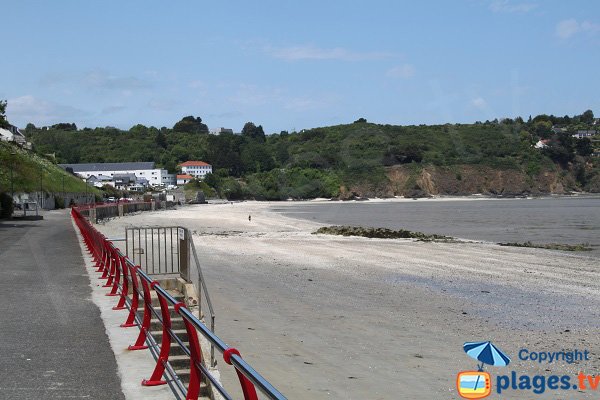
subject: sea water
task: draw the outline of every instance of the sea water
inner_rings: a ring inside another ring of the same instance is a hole
[[[325,202],[304,202],[284,207],[273,206],[273,210],[291,217],[306,219],[333,225],[347,225],[369,227],[381,227],[393,229],[403,229],[431,234],[440,234],[459,238],[500,243],[511,242],[531,242],[539,244],[557,243],[564,244],[576,244],[587,243],[593,247],[593,251],[576,253],[600,259],[600,196],[586,195],[584,196],[556,196],[539,198],[493,199],[480,198],[450,199],[441,198],[397,201]]]

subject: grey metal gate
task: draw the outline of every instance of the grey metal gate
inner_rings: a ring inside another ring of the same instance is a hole
[[[125,234],[126,248],[126,254],[132,260],[134,264],[139,265],[143,271],[150,275],[182,276],[187,279],[189,276],[188,270],[190,253],[189,248],[189,234],[186,228],[177,226],[167,227],[152,226],[150,227],[136,227],[126,228]]]
[[[175,278],[180,277],[193,284],[197,292],[199,312],[199,317],[204,321],[206,317],[210,318],[210,328],[213,333],[215,329],[215,314],[202,271],[198,254],[194,245],[190,229],[178,226],[169,227],[155,226],[148,227],[132,227],[126,228],[125,236],[126,248],[126,254],[133,263],[140,266],[148,275],[160,278]],[[214,360],[214,346],[211,344],[211,366],[216,365]]]

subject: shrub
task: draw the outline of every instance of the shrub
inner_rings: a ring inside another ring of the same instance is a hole
[[[10,218],[12,215],[14,208],[13,198],[8,194],[3,192],[1,193],[0,194],[0,218]]]
[[[59,209],[63,209],[65,207],[65,203],[63,198],[58,196],[56,196],[55,199],[55,208]]]

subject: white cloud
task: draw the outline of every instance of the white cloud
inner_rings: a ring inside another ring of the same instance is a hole
[[[285,109],[296,112],[305,112],[311,110],[315,110],[327,108],[336,102],[336,96],[326,95],[315,97],[306,96],[302,97],[291,97],[283,100],[283,105]]]
[[[150,99],[148,103],[148,107],[156,111],[162,112],[175,110],[179,103],[178,101],[166,98],[162,98],[158,99],[154,98],[155,99]]]
[[[330,60],[357,61],[377,59],[387,58],[393,55],[389,53],[379,52],[353,52],[340,47],[326,49],[317,47],[310,45],[301,45],[279,48],[266,47],[265,51],[274,58],[281,59],[288,61],[309,60]]]
[[[235,111],[229,111],[217,113],[212,113],[207,115],[208,118],[219,119],[226,119],[237,118],[243,116],[243,113],[239,111],[233,110]]]
[[[470,103],[471,105],[472,106],[478,109],[482,110],[486,108],[487,108],[487,103],[485,99],[481,97],[477,97],[473,99],[472,99]]]
[[[489,8],[492,11],[496,13],[526,13],[533,10],[539,6],[535,3],[515,3],[508,0],[495,0],[490,3]]]
[[[413,77],[415,74],[415,69],[413,65],[409,64],[405,64],[398,66],[394,67],[387,71],[386,75],[389,77],[396,78],[400,78],[407,79]]]
[[[86,85],[92,88],[111,90],[119,90],[123,92],[130,93],[135,90],[147,88],[151,86],[149,82],[136,77],[130,76],[119,77],[108,73],[104,71],[94,71],[85,75],[83,80]]]
[[[587,21],[578,22],[576,19],[573,18],[569,19],[563,20],[557,23],[555,32],[557,37],[564,40],[568,39],[579,33],[583,33],[594,34],[600,32],[600,24],[595,23]]]
[[[150,80],[131,76],[118,76],[102,70],[78,73],[56,72],[50,72],[43,75],[39,81],[40,86],[45,87],[53,87],[57,86],[70,87],[79,87],[83,86],[89,89],[113,90],[122,92],[125,95],[131,95],[133,91],[149,88],[153,85]],[[144,75],[151,76],[152,72],[145,72]]]
[[[559,38],[563,39],[567,39],[579,32],[580,29],[579,24],[575,19],[564,20],[559,22],[556,27],[556,34]]]
[[[63,122],[70,122],[89,115],[86,111],[70,106],[40,99],[30,95],[26,95],[8,100],[7,116],[16,123],[21,124],[32,122],[38,125],[48,125]]]
[[[260,87],[252,84],[240,84],[235,92],[228,100],[246,106],[259,106],[276,103],[280,103],[283,96],[281,89]]]
[[[46,87],[50,87],[65,83],[72,79],[67,73],[61,72],[48,72],[41,77],[39,81],[40,86]]]
[[[101,114],[106,115],[118,113],[127,109],[128,108],[122,105],[115,105],[113,106],[109,106],[102,109]]]
[[[189,87],[193,89],[203,89],[207,86],[206,85],[203,81],[199,80],[194,80],[189,83]]]
[[[300,96],[290,94],[280,88],[267,88],[254,85],[242,84],[234,94],[228,98],[228,101],[244,106],[249,106],[254,107],[258,106],[279,107],[289,111],[302,112],[310,110],[325,108],[336,102],[336,97],[332,95],[320,93],[320,94]]]

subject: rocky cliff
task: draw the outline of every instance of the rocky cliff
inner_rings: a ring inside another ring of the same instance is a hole
[[[355,197],[389,197],[393,196],[420,197],[436,195],[450,195],[459,196],[475,194],[506,196],[541,195],[546,194],[566,194],[579,191],[600,192],[600,176],[593,175],[583,187],[576,179],[573,172],[559,169],[542,171],[534,175],[529,175],[521,171],[513,169],[497,169],[490,167],[478,165],[458,165],[447,167],[431,166],[417,167],[410,165],[398,165],[385,169],[388,180],[387,184],[375,186],[366,184],[352,186],[344,191],[346,199],[350,193]]]

